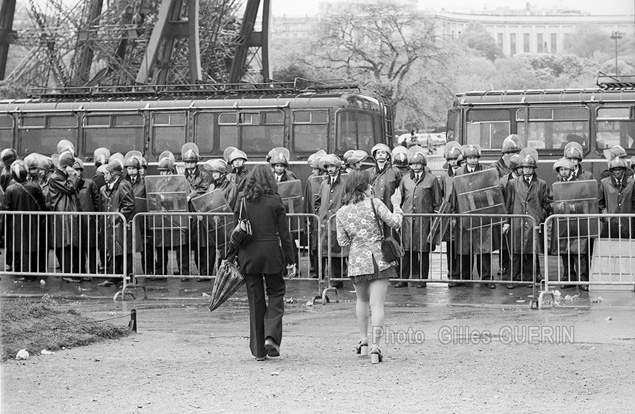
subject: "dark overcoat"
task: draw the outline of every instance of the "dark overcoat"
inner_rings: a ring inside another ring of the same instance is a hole
[[[612,176],[605,178],[600,181],[598,194],[599,200],[599,208],[601,212],[612,214],[633,214],[635,211],[635,182],[633,178],[624,176],[621,187],[618,187],[616,179]],[[622,238],[630,238],[634,223],[629,217],[615,217],[607,219],[607,223],[602,226],[601,237]]]
[[[534,239],[534,226],[538,226],[545,221],[551,210],[551,205],[553,200],[551,188],[545,181],[539,178],[534,174],[531,178],[529,186],[523,176],[519,176],[508,182],[506,194],[506,207],[509,214],[518,214],[530,216],[533,220],[525,218],[514,218],[510,219],[511,223],[510,244],[510,251],[516,254],[530,254],[542,252],[542,237],[537,236],[538,240]]]
[[[3,210],[18,213],[8,215],[5,220],[6,226],[5,234],[7,235],[6,246],[7,250],[19,252],[31,252],[42,249],[45,245],[44,240],[46,232],[46,221],[44,216],[36,215],[20,215],[19,212],[33,212],[46,211],[46,208],[44,196],[38,184],[34,182],[19,183],[14,181],[6,190],[2,206]]]
[[[112,188],[107,184],[100,189],[100,198],[101,210],[104,212],[121,213],[127,221],[132,219],[134,211],[134,195],[131,184],[120,177]],[[124,254],[124,232],[126,232],[126,247],[129,254],[133,253],[132,238],[130,229],[125,222],[121,222],[118,217],[109,216],[104,220],[106,224],[105,229],[106,248],[111,255],[116,256]]]
[[[393,209],[391,197],[399,186],[402,175],[400,170],[387,162],[383,169],[379,170],[377,166],[374,167],[369,170],[370,176],[375,198],[379,198],[387,206],[392,213]]]
[[[252,237],[238,252],[238,261],[241,273],[246,274],[274,274],[281,273],[286,265],[294,263],[294,254],[292,240],[290,236],[285,208],[281,198],[278,194],[266,194],[261,196],[259,200],[245,201],[245,209],[242,213],[243,218],[249,217],[252,229]],[[238,222],[242,203],[238,200],[234,214],[235,221]]]
[[[50,211],[70,213],[82,211],[77,189],[76,183],[71,180],[66,172],[56,167],[48,181],[48,195],[47,204]],[[79,215],[69,214],[64,215],[56,215],[49,219],[49,229],[51,238],[54,242],[52,247],[57,249],[72,246],[80,246],[81,234],[80,219]]]
[[[327,176],[325,180],[321,183],[320,190],[315,202],[315,210],[320,220],[321,235],[322,243],[322,253],[326,256],[329,251],[329,245],[328,240],[329,232],[326,230],[330,229],[330,251],[332,257],[344,257],[348,256],[348,247],[342,247],[338,244],[336,226],[335,215],[342,205],[342,200],[346,184],[346,176],[339,173],[333,185],[331,185],[331,177]]]
[[[100,202],[99,189],[93,180],[81,178],[77,183],[78,195],[79,201],[83,212],[98,212],[100,208]],[[96,215],[82,215],[81,217],[83,234],[82,241],[82,245],[92,248],[97,247],[98,233],[98,221]]]
[[[399,187],[402,195],[402,209],[405,214],[427,214],[432,213],[439,208],[442,201],[441,187],[438,180],[434,174],[423,172],[419,180],[415,181],[415,173],[411,171],[410,175],[404,176]],[[431,251],[431,245],[426,241],[430,232],[431,218],[427,217],[420,217],[414,218],[410,216],[405,216],[403,222],[402,242],[405,250],[419,252],[427,252]]]

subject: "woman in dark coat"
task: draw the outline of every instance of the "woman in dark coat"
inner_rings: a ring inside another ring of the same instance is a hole
[[[265,165],[258,165],[247,176],[244,191],[236,202],[235,218],[237,222],[241,213],[243,218],[250,218],[253,233],[249,242],[238,250],[238,260],[240,271],[245,276],[250,312],[250,350],[259,362],[267,358],[280,356],[279,349],[282,338],[282,320],[284,309],[285,282],[283,276],[285,265],[293,265],[293,249],[284,205],[281,198],[277,193],[277,185],[270,167]],[[265,301],[265,282],[268,301]],[[240,202],[244,196],[245,203]]]

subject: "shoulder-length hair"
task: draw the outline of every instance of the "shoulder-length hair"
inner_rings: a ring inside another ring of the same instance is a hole
[[[270,166],[269,165],[259,164],[254,167],[248,174],[246,178],[246,182],[243,193],[247,201],[258,201],[262,195],[269,194],[276,194],[278,191],[278,186]]]
[[[346,178],[346,185],[342,201],[344,205],[353,204],[357,203],[365,199],[367,197],[364,193],[370,184],[370,175],[365,171],[351,171]]]

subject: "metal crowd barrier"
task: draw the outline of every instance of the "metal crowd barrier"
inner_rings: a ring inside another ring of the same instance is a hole
[[[135,253],[141,256],[133,270],[135,283],[127,288],[142,288],[146,297],[145,279],[180,278],[184,283],[193,280],[202,282],[214,279],[221,261],[231,253],[230,235],[235,226],[233,213],[225,212],[201,212],[155,212],[139,213],[133,218],[132,243]],[[319,276],[322,272],[319,244],[320,240],[320,229],[318,216],[311,214],[288,213],[287,217],[293,242],[296,265],[296,275],[284,275],[294,280],[313,281],[318,282],[318,292],[322,291],[323,279]]]
[[[545,255],[545,283],[538,300],[538,307],[553,306],[555,301],[554,290],[577,286],[591,290],[612,289],[635,290],[635,214],[557,214],[547,218],[545,226],[548,230],[544,235],[544,244],[549,247]]]
[[[446,283],[451,287],[464,284],[501,285],[513,287],[531,285],[534,290],[541,280],[540,257],[543,250],[539,234],[542,230],[531,216],[514,214],[498,215],[488,214],[405,214],[400,230],[391,232],[401,242],[406,253],[397,264],[396,268],[399,278],[390,282],[423,287],[430,283]],[[325,279],[331,284],[348,280],[346,273],[348,250],[337,246],[335,216],[331,216],[325,226],[325,242],[322,250],[325,255]],[[502,226],[509,222],[509,228],[504,232]]]
[[[4,249],[3,258],[0,262],[0,274],[32,279],[47,277],[62,277],[69,280],[94,277],[118,279],[125,285],[127,281],[126,277],[131,271],[130,255],[126,255],[130,229],[124,216],[119,213],[75,212],[16,212],[2,211],[0,215],[2,234],[1,244]]]

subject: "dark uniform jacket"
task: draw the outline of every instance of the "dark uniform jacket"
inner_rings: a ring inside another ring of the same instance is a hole
[[[75,183],[71,180],[66,172],[57,167],[49,179],[48,184],[48,189],[47,206],[50,211],[54,211],[70,213],[83,211],[78,197],[79,194]],[[53,248],[62,248],[70,246],[79,246],[81,229],[80,224],[80,219],[78,215],[67,214],[65,215],[56,215],[49,220],[49,229],[52,240],[54,240]]]
[[[348,252],[348,248],[343,249],[337,242],[336,222],[334,216],[342,205],[342,199],[346,185],[346,176],[339,173],[337,176],[333,185],[331,183],[331,177],[327,175],[324,181],[322,181],[319,194],[316,198],[315,205],[315,212],[318,216],[321,222],[322,237],[322,250],[325,255],[329,251],[328,234],[327,229],[330,228],[331,238],[331,242],[330,249],[332,256],[338,257],[347,256]]]
[[[29,182],[19,183],[14,181],[6,190],[3,202],[2,209],[6,211],[19,213],[15,216],[11,214],[7,215],[5,220],[6,226],[6,248],[10,251],[23,252],[40,250],[45,245],[43,240],[46,234],[45,221],[43,216],[33,215],[20,215],[19,212],[31,212],[46,211],[46,208],[44,196],[38,184],[34,182]]]
[[[281,197],[277,194],[266,194],[261,196],[259,200],[245,201],[245,209],[242,213],[243,218],[249,217],[252,228],[252,238],[238,251],[238,262],[242,274],[274,274],[281,273],[287,264],[294,264],[294,254],[285,209]],[[234,214],[236,223],[238,221],[242,203],[238,202]]]
[[[432,213],[440,207],[442,200],[441,187],[437,178],[434,174],[430,173],[422,172],[420,178],[417,182],[415,173],[411,172],[409,176],[404,176],[399,187],[402,195],[402,209],[405,214],[419,214]],[[416,218],[405,216],[403,222],[402,241],[405,249],[410,251],[425,252],[429,252],[431,247],[427,240],[430,231],[431,219],[427,217]]]
[[[112,188],[107,183],[100,191],[100,199],[101,211],[114,213],[115,212],[121,213],[126,220],[131,220],[134,213],[134,195],[131,184],[127,181],[119,177]],[[124,231],[127,231],[126,223],[107,217],[106,220],[105,238],[106,236],[106,247],[110,254],[116,256],[124,254],[123,246],[123,239]],[[131,232],[128,230],[126,242],[128,253],[132,253],[132,239]]]
[[[509,214],[518,214],[527,215],[533,218],[533,220],[521,218],[511,218],[510,251],[516,254],[533,254],[534,250],[538,253],[542,252],[542,239],[539,235],[537,240],[535,240],[533,230],[534,226],[538,226],[544,222],[551,211],[553,198],[551,188],[545,181],[539,178],[534,173],[528,186],[524,176],[519,176],[509,181],[505,197],[506,207]]]
[[[236,184],[237,189],[239,194],[242,192],[246,183],[246,178],[249,172],[248,168],[245,166],[239,170],[233,169],[231,173],[228,175],[228,179]]]
[[[620,187],[613,176],[605,178],[600,181],[598,194],[600,211],[609,214],[631,214],[635,212],[635,182],[633,177],[623,176]],[[601,237],[620,238],[629,238],[634,235],[628,233],[633,231],[634,222],[627,217],[613,217],[608,219],[608,222],[602,227]]]
[[[82,211],[85,212],[98,212],[100,209],[100,201],[99,190],[96,184],[91,180],[82,178],[77,182],[78,197]],[[82,245],[93,247],[97,245],[98,235],[97,218],[93,215],[89,216],[85,215],[81,216],[83,234]]]
[[[402,177],[401,171],[387,162],[382,170],[379,170],[377,166],[374,167],[369,170],[375,198],[379,198],[387,206],[392,213],[393,210],[392,203],[390,199],[399,185]]]

